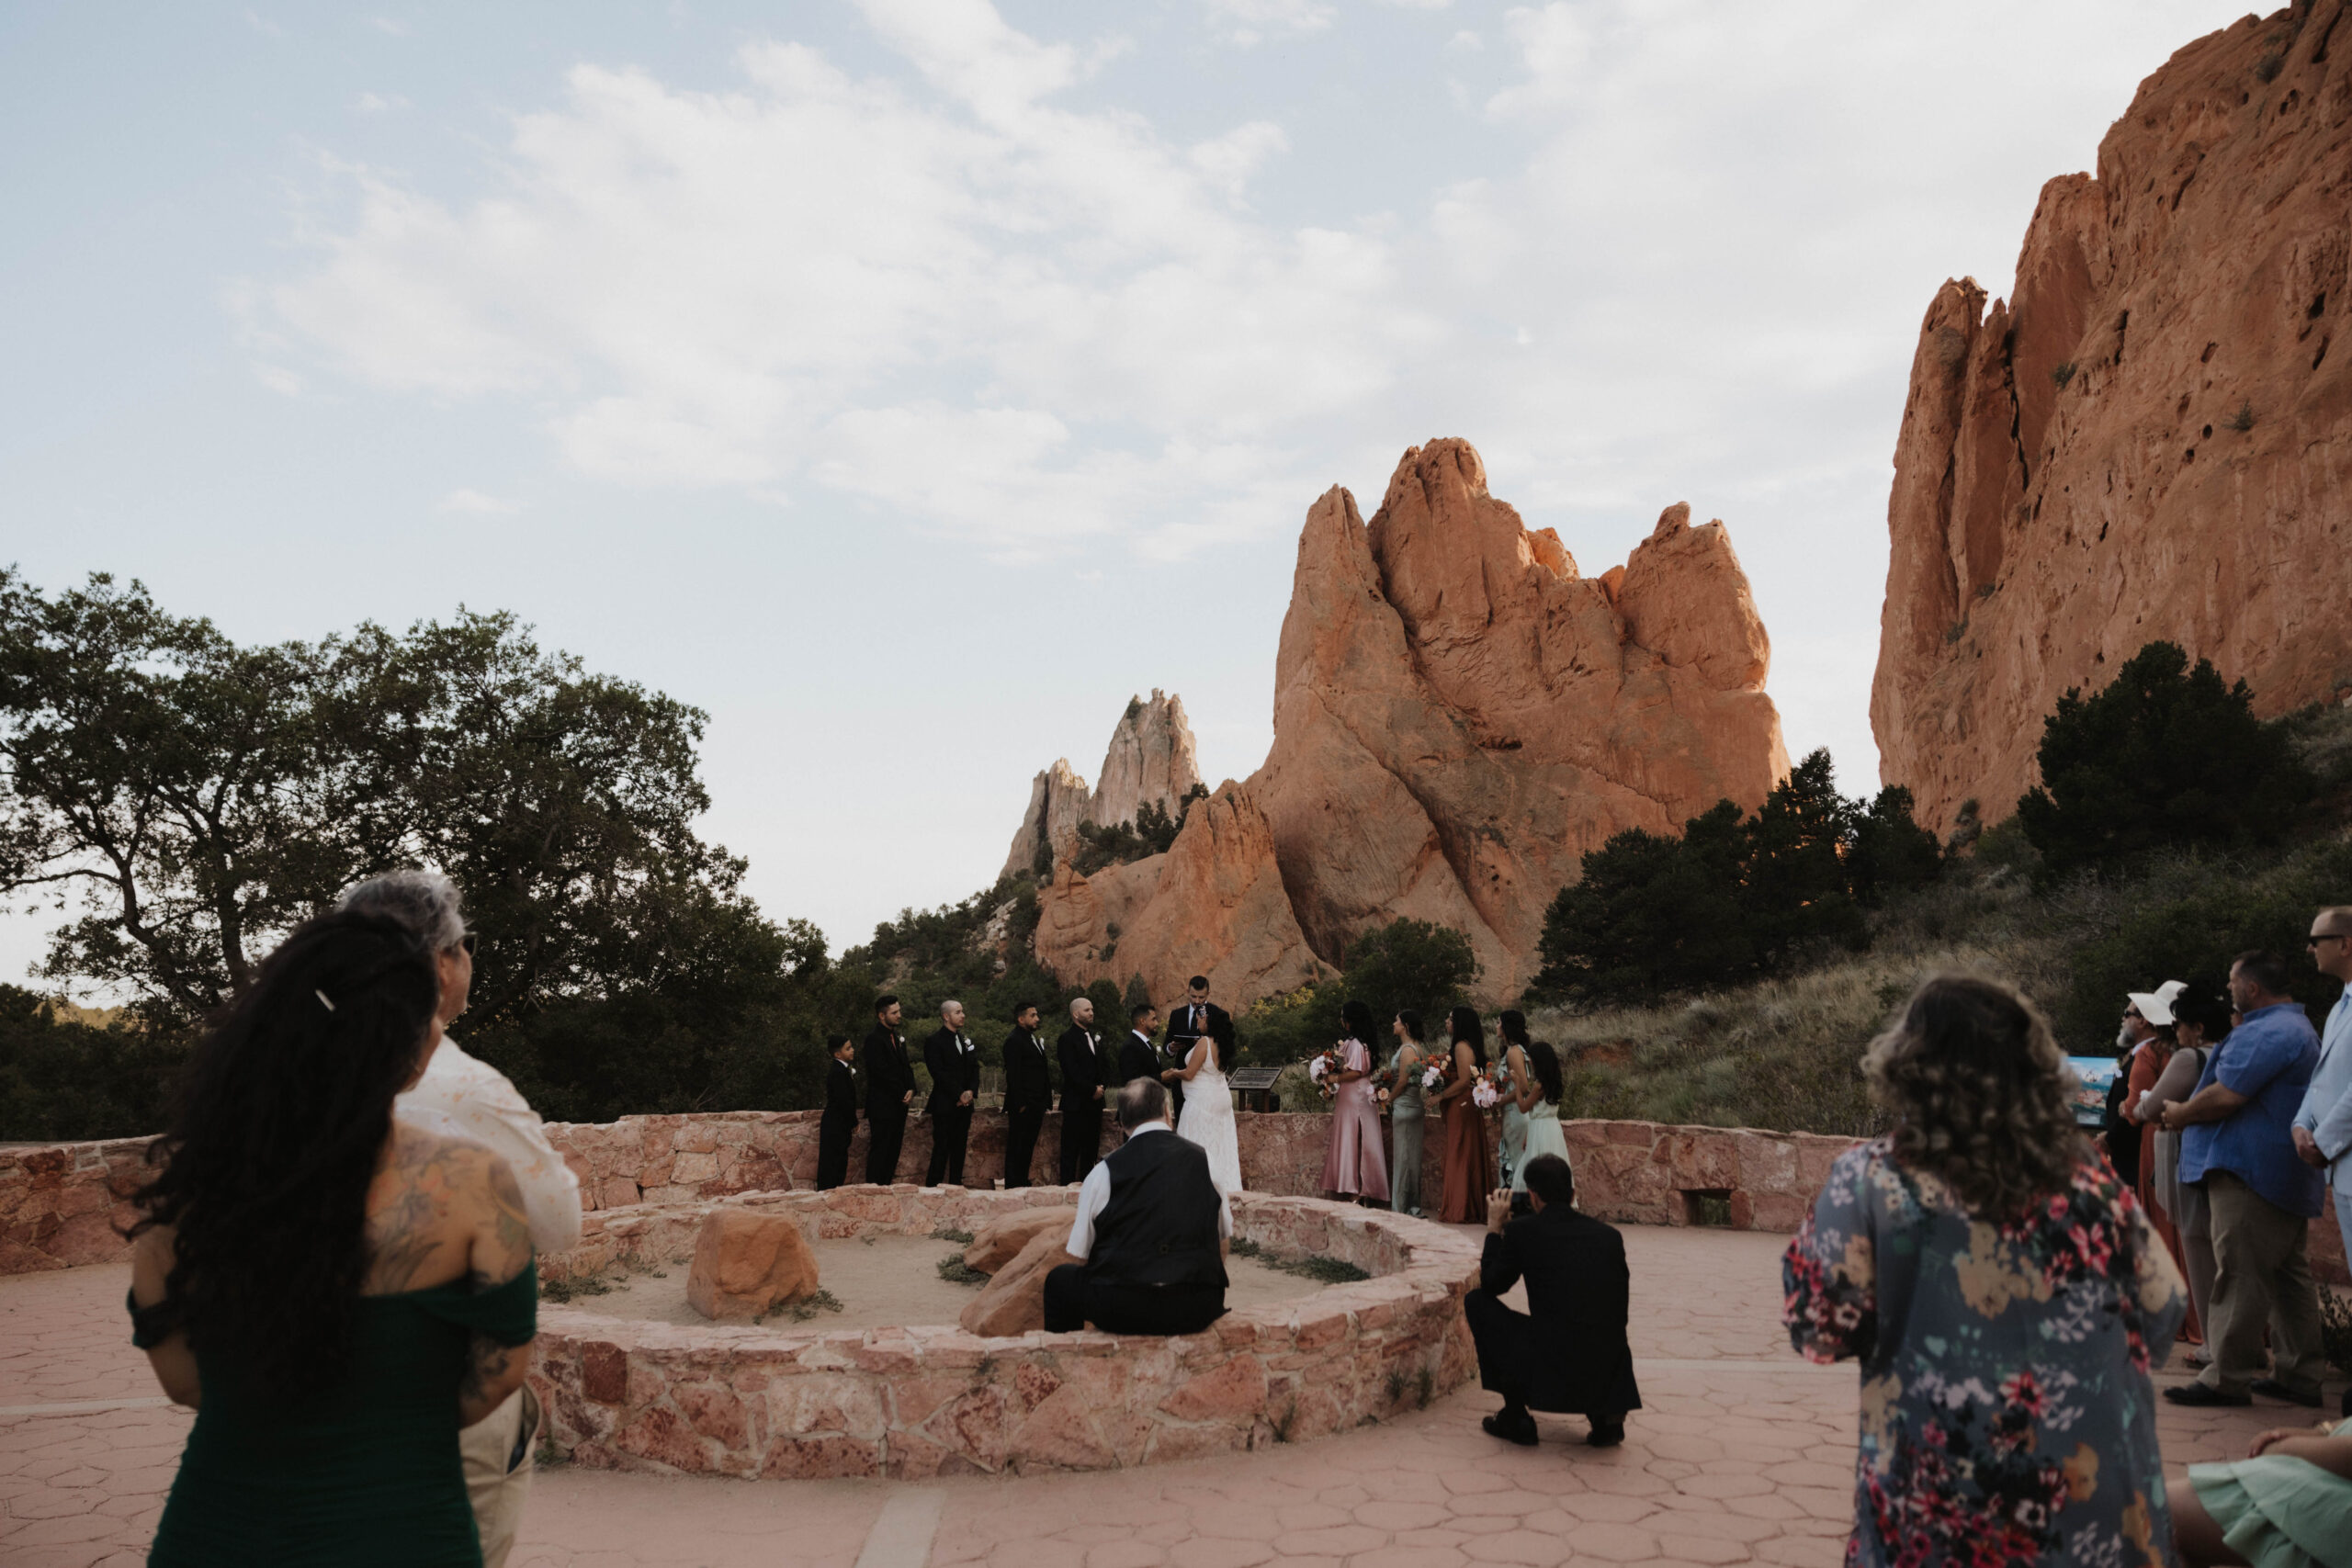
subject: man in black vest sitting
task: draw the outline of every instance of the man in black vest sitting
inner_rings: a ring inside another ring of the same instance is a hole
[[[1042,1303],[1047,1332],[1074,1332],[1091,1323],[1106,1333],[1180,1336],[1203,1331],[1224,1314],[1226,1239],[1231,1235],[1230,1209],[1210,1175],[1203,1149],[1175,1134],[1168,1122],[1168,1094],[1158,1079],[1141,1077],[1119,1089],[1116,1115],[1128,1134],[1125,1143],[1086,1174],[1067,1249],[1085,1263],[1057,1267],[1046,1278]]]
[[[1568,1162],[1553,1154],[1529,1160],[1525,1175],[1533,1213],[1510,1218],[1511,1194],[1507,1189],[1490,1196],[1479,1289],[1467,1293],[1464,1304],[1478,1358],[1482,1386],[1503,1395],[1503,1409],[1481,1421],[1488,1434],[1524,1446],[1539,1441],[1531,1410],[1582,1413],[1590,1424],[1589,1445],[1607,1448],[1623,1440],[1625,1414],[1641,1406],[1627,1336],[1630,1279],[1622,1237],[1611,1225],[1573,1210],[1574,1183]],[[1530,1313],[1521,1314],[1498,1300],[1524,1277]]]

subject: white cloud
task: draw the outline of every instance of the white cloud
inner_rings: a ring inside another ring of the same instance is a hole
[[[1401,351],[1435,342],[1435,321],[1406,299],[1386,243],[1370,233],[1257,222],[1233,207],[1251,174],[1287,145],[1280,127],[1257,120],[1189,149],[1166,142],[1133,114],[1066,110],[1052,100],[1085,70],[1079,51],[1028,40],[976,0],[944,10],[868,0],[877,32],[905,51],[935,96],[852,74],[793,43],[747,47],[736,91],[678,92],[640,72],[577,67],[563,107],[517,119],[504,189],[459,209],[372,169],[339,168],[359,198],[356,220],[317,237],[318,265],[268,295],[275,324],[366,381],[445,398],[532,398],[562,452],[582,472],[623,482],[762,489],[812,483],[866,499],[1005,553],[1103,532],[1198,539],[1229,496],[1297,471],[1294,446],[1305,424],[1363,407],[1395,378]]]
[[[299,398],[304,390],[304,380],[294,372],[281,367],[256,361],[252,367],[256,378],[267,389],[283,396]]]
[[[441,512],[490,515],[512,514],[523,510],[520,502],[495,497],[469,488],[461,488],[446,494],[436,505]]]
[[[375,114],[411,107],[410,100],[399,95],[380,95],[371,91],[360,94],[353,106],[359,113]]]
[[[1205,0],[1205,10],[1213,30],[1223,39],[1245,47],[1256,44],[1270,36],[1307,34],[1327,29],[1335,18],[1336,7],[1327,0]]]

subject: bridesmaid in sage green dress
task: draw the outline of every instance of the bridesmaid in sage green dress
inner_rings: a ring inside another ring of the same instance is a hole
[[[1515,1179],[1525,1159],[1528,1122],[1521,1089],[1532,1081],[1527,1056],[1529,1039],[1524,1014],[1517,1010],[1507,1010],[1498,1015],[1498,1032],[1501,1046],[1501,1061],[1495,1082],[1501,1094],[1502,1123],[1497,1156],[1498,1177],[1504,1185],[1516,1187]]]
[[[1392,1027],[1398,1046],[1387,1065],[1396,1080],[1390,1104],[1392,1134],[1391,1206],[1394,1213],[1420,1216],[1424,1111],[1422,1076],[1426,1064],[1426,1049],[1422,1043],[1422,1023],[1418,1012],[1407,1009],[1396,1015]]]

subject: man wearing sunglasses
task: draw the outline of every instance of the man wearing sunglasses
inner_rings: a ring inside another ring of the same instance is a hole
[[[413,932],[433,951],[441,991],[432,1031],[439,1043],[422,1078],[393,1102],[398,1119],[440,1135],[483,1145],[505,1160],[521,1190],[533,1248],[540,1258],[576,1246],[582,1229],[577,1179],[548,1141],[541,1120],[503,1073],[460,1050],[443,1032],[467,1009],[478,939],[465,926],[458,888],[439,873],[410,869],[359,883],[342,895],[340,908],[390,919]],[[513,1546],[532,1476],[540,1415],[537,1398],[526,1385],[482,1420],[459,1432],[459,1450],[486,1568],[501,1568]]]
[[[2346,985],[2325,1020],[2318,1064],[2291,1128],[2296,1152],[2308,1164],[2329,1172],[2337,1224],[2345,1238],[2347,1256],[2352,1256],[2352,905],[2320,909],[2312,924],[2305,950],[2319,971]],[[2345,1414],[2352,1416],[2352,1391],[2346,1391]]]

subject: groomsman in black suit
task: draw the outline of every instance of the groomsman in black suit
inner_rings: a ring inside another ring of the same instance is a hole
[[[1080,996],[1070,1003],[1071,1024],[1057,1039],[1057,1053],[1061,1081],[1061,1129],[1059,1179],[1064,1185],[1082,1180],[1098,1160],[1104,1106],[1104,1089],[1113,1071],[1102,1037],[1093,1032],[1093,1008],[1090,999]]]
[[[827,1071],[826,1101],[820,1121],[817,1186],[820,1191],[844,1185],[858,1112],[858,1076],[852,1061],[854,1047],[853,1036],[843,1032],[828,1035],[827,1045],[831,1059]]]
[[[1024,1002],[1016,1010],[1015,1024],[1003,1043],[1004,1105],[1008,1124],[1003,1182],[1007,1190],[1030,1186],[1035,1147],[1052,1098],[1052,1073],[1046,1046],[1037,1033],[1041,1015],[1035,1003]]]
[[[876,1022],[865,1038],[864,1051],[865,1068],[865,1109],[869,1135],[865,1181],[888,1185],[895,1181],[908,1113],[917,1087],[903,1037],[898,1032],[904,1012],[896,995],[884,995],[876,1003]]]
[[[979,1065],[975,1043],[963,1032],[966,1012],[960,1001],[949,1000],[941,1005],[943,1026],[927,1040],[923,1055],[933,1083],[925,1111],[933,1125],[933,1145],[925,1179],[926,1186],[963,1185],[967,1147],[979,1081]]]
[[[1228,1012],[1209,1001],[1209,983],[1206,976],[1196,975],[1189,979],[1186,1001],[1173,1009],[1169,1021],[1165,1043],[1168,1065],[1181,1073],[1193,1046],[1203,1037],[1218,1035],[1221,1027],[1231,1024]],[[1166,1080],[1175,1105],[1175,1114],[1181,1118],[1182,1096],[1181,1082]],[[1235,1064],[1221,1061],[1220,1069],[1229,1071]]]
[[[1116,1077],[1121,1087],[1139,1077],[1163,1080],[1164,1066],[1158,1048],[1152,1039],[1157,1019],[1157,1010],[1147,1002],[1132,1006],[1130,1033],[1122,1043],[1118,1053]]]

